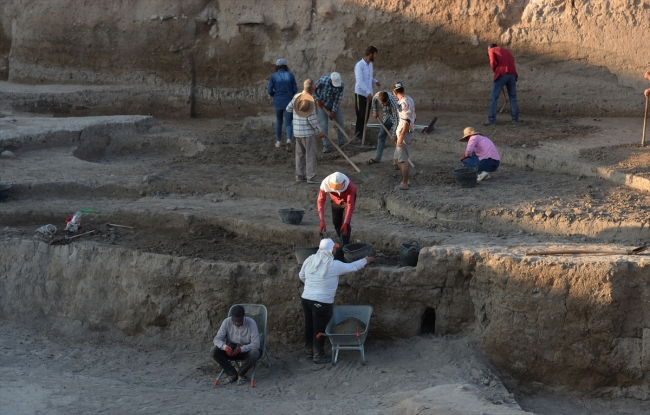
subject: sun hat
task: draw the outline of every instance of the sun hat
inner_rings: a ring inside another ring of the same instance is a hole
[[[294,109],[297,115],[301,117],[306,118],[310,116],[315,108],[314,99],[312,95],[308,93],[301,93],[295,100],[294,105]]]
[[[235,305],[232,309],[231,314],[231,319],[233,323],[239,323],[243,322],[245,314],[245,311],[243,306],[239,305]]]
[[[330,79],[334,87],[340,87],[342,83],[341,75],[337,72],[333,72],[330,76]]]
[[[463,132],[463,137],[458,141],[466,141],[466,139],[468,140],[471,136],[480,134],[479,132],[475,131],[473,127],[466,127]]]
[[[284,66],[282,65],[286,66],[287,65],[287,61],[283,58],[281,58],[276,61],[276,66]]]

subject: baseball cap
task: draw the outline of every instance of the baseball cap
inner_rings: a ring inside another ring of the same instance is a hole
[[[402,82],[397,81],[394,85],[394,86],[393,90],[403,89],[404,87],[402,83]]]
[[[331,81],[333,86],[336,87],[340,87],[342,82],[341,75],[337,72],[333,72],[330,76]]]
[[[287,65],[287,61],[285,59],[281,58],[276,61],[276,66],[281,66],[285,65],[285,66]]]
[[[239,305],[234,305],[231,311],[231,319],[233,323],[239,323],[243,322],[245,314],[245,311],[243,306]]]

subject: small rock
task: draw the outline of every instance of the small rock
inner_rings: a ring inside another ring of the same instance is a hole
[[[174,18],[174,15],[170,14],[166,14],[166,15],[160,17],[161,20],[166,20]]]
[[[155,20],[159,18],[159,16],[154,14],[155,15],[151,15],[150,18],[150,20]]]
[[[8,150],[6,150],[1,153],[0,154],[0,158],[7,159],[15,159],[16,157],[14,153]]]
[[[179,49],[176,45],[172,45],[169,50],[171,52],[178,52],[179,50]]]
[[[216,24],[215,24],[210,28],[209,35],[214,39],[216,39],[218,34],[218,29]]]

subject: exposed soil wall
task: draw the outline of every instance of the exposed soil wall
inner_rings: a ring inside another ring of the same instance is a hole
[[[435,332],[439,334],[460,333],[474,336],[493,362],[519,379],[567,386],[581,390],[616,390],[618,394],[647,399],[650,368],[650,341],[649,316],[645,306],[650,299],[650,284],[647,279],[650,261],[613,257],[586,257],[560,261],[523,257],[496,250],[476,253],[453,248],[431,248],[422,250],[417,268],[371,268],[341,277],[337,304],[372,304],[375,311],[371,321],[371,336],[389,338],[409,337],[419,333],[426,313],[429,325],[435,318]],[[90,243],[53,246],[25,239],[13,238],[0,243],[0,262],[3,266],[0,282],[0,313],[73,322],[96,331],[122,332],[131,335],[143,334],[183,343],[210,341],[232,302],[263,302],[269,309],[270,342],[300,343],[302,328],[299,300],[301,285],[297,277],[299,266],[286,264],[217,262],[185,257],[173,257]]]
[[[340,71],[346,84],[346,106],[352,101],[354,84],[353,67],[369,43],[381,50],[375,66],[376,77],[386,86],[398,79],[404,82],[419,108],[486,110],[492,73],[486,57],[486,46],[494,41],[513,50],[519,70],[519,103],[522,113],[613,115],[636,115],[642,105],[643,73],[649,63],[644,54],[650,22],[650,5],[647,1],[539,0],[436,0],[395,1],[331,0],[250,0],[122,1],[54,0],[46,2],[10,0],[3,3],[0,21],[0,79],[35,84],[65,83],[101,85],[132,85],[144,88],[119,103],[123,111],[186,116],[215,114],[222,106],[270,106],[265,87],[277,57],[285,57],[298,80]],[[84,105],[93,105],[92,100],[102,101],[99,94]],[[66,96],[73,108],[76,96]]]

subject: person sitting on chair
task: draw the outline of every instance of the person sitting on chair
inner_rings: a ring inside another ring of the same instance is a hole
[[[248,381],[246,374],[260,357],[260,340],[258,328],[256,323],[251,317],[246,317],[244,307],[240,305],[235,305],[231,311],[231,317],[226,318],[222,323],[213,341],[213,346],[211,349],[211,354],[214,360],[221,366],[228,376],[222,383],[225,384],[236,382],[240,385]],[[245,361],[238,372],[230,362],[232,360]]]

